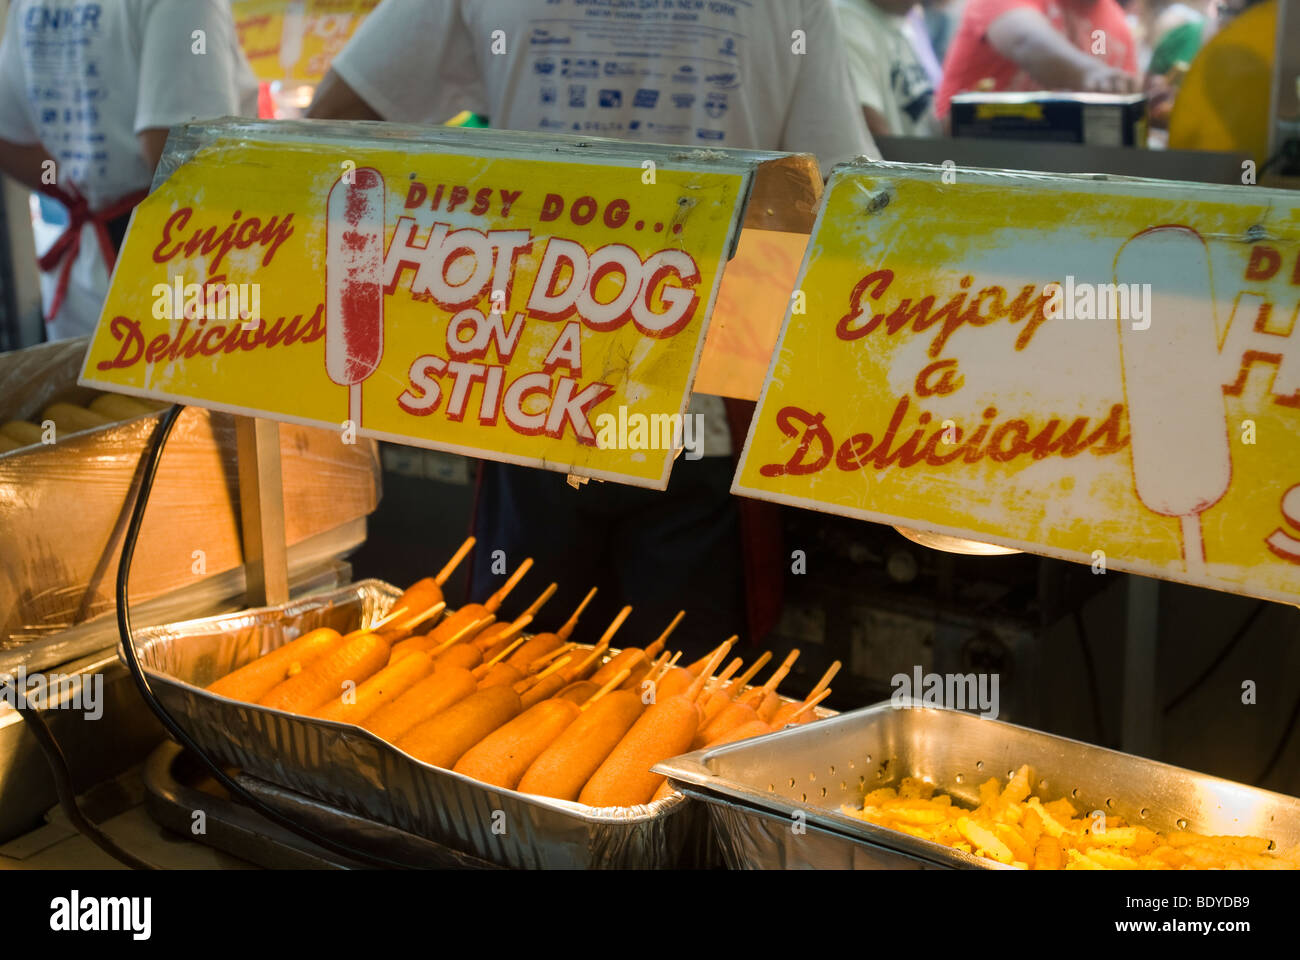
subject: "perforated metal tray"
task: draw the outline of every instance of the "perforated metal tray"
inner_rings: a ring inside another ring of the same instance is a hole
[[[869,823],[840,811],[843,804],[859,805],[866,791],[896,785],[904,777],[922,778],[969,807],[977,806],[979,784],[992,777],[1005,780],[1023,763],[1034,771],[1033,792],[1044,799],[1067,797],[1084,811],[1100,810],[1165,833],[1183,830],[1206,834],[1263,836],[1285,849],[1300,843],[1300,799],[963,712],[917,706],[901,709],[887,702],[768,736],[676,758],[655,767],[689,796],[708,804],[728,865],[734,868],[1000,868],[995,862]]]

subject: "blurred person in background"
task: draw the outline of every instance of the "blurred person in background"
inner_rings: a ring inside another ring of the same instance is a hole
[[[582,0],[539,3],[534,0],[385,0],[365,21],[331,66],[308,117],[440,123],[464,108],[486,116],[492,128],[576,133],[702,147],[737,147],[815,153],[823,169],[858,155],[879,156],[851,88],[830,0],[787,0],[740,5],[718,4],[675,13],[672,20],[644,19],[632,8],[620,22],[598,15]],[[593,583],[601,589],[583,622],[598,630],[625,603],[637,610],[619,633],[624,645],[651,641],[680,608],[688,612],[673,643],[695,656],[736,632],[758,640],[773,626],[781,608],[780,512],[771,505],[730,496],[730,483],[754,405],[694,394],[688,412],[704,416],[703,458],[676,460],[667,492],[594,481],[572,490],[561,473],[485,461],[480,464],[471,594],[485,598],[504,578],[490,568],[492,550],[505,550],[510,569],[531,555],[538,574],[561,585],[533,626],[552,629],[565,619]],[[493,54],[493,31],[502,31],[505,52]],[[803,31],[806,52],[795,52],[795,31]]]
[[[42,270],[55,275],[55,287],[46,314],[46,335],[52,340],[89,335],[98,321],[114,259],[124,237],[131,209],[146,195],[172,124],[233,114],[257,116],[257,82],[237,43],[230,5],[222,0],[107,0],[70,4],[63,0],[13,0],[0,44],[0,171],[63,206],[64,231],[38,261]]]
[[[939,71],[916,0],[835,0],[834,7],[842,29],[851,80],[873,137],[892,136],[923,137],[939,135],[941,129],[934,109],[935,90],[940,80]]]
[[[1148,122],[1155,128],[1166,128],[1181,79],[1203,43],[1209,23],[1207,12],[1176,0],[1144,0],[1140,10],[1140,60],[1145,74],[1144,89],[1148,97]]]
[[[931,46],[940,64],[944,61],[946,54],[961,18],[965,0],[921,0],[922,15]]]
[[[1130,93],[1139,91],[1137,48],[1121,8],[1115,0],[968,0],[957,32],[944,63],[944,77],[936,100],[939,117],[947,118],[952,96],[960,92],[1051,90],[1082,92]]]

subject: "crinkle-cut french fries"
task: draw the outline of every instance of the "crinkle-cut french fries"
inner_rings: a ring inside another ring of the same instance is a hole
[[[955,805],[950,795],[934,793],[934,785],[915,778],[902,778],[897,787],[872,790],[864,796],[861,808],[843,807],[843,812],[868,822],[1018,868],[1041,870],[1072,869],[1300,869],[1300,845],[1287,852],[1276,851],[1269,839],[1249,836],[1207,836],[1187,832],[1161,833],[1139,825],[1126,824],[1119,816],[1107,816],[1104,823],[1081,814],[1070,800],[1063,798],[1045,802],[1032,795],[1032,770],[1024,764],[1005,785],[993,777],[979,786],[979,805],[972,811]]]

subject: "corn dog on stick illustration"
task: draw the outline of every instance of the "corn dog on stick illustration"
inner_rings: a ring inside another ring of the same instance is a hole
[[[1116,284],[1149,284],[1148,322],[1145,328],[1121,318],[1118,328],[1129,420],[1135,486],[1140,503],[1157,514],[1181,519],[1183,566],[1188,573],[1203,574],[1206,560],[1200,516],[1224,496],[1230,483],[1232,468],[1224,398],[1218,367],[1218,342],[1209,251],[1202,236],[1191,228],[1170,225],[1153,228],[1130,238],[1120,249],[1113,264]]]
[[[362,414],[362,382],[376,370],[383,353],[384,311],[383,274],[385,185],[381,174],[373,168],[359,168],[343,174],[331,189],[327,200],[326,313],[325,365],[331,381],[349,388],[349,419],[359,428]]]

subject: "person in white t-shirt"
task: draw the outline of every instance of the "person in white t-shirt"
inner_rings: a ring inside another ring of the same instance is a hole
[[[385,0],[362,24],[319,87],[308,117],[440,123],[463,109],[487,116],[494,128],[572,133],[648,142],[814,153],[823,169],[859,155],[879,156],[849,84],[842,46],[828,0],[761,0],[751,3],[625,5],[566,0]],[[591,482],[575,494],[558,474],[485,462],[481,470],[473,592],[485,596],[501,579],[491,571],[492,550],[505,548],[511,568],[527,554],[562,587],[547,609],[561,620],[599,575],[613,579],[586,617],[594,623],[626,601],[639,610],[619,636],[625,644],[652,637],[680,606],[691,612],[674,638],[684,646],[715,645],[732,632],[745,632],[737,509],[728,487],[745,420],[733,409],[731,430],[722,398],[694,394],[689,411],[705,416],[704,458],[678,458],[667,494]],[[779,596],[779,583],[758,589],[751,579],[749,595]],[[754,606],[750,603],[750,633],[762,633]]]
[[[941,130],[934,108],[935,82],[918,53],[918,45],[930,41],[918,33],[916,23],[908,17],[917,0],[834,0],[835,13],[841,22],[853,85],[873,136],[937,137]]]
[[[57,272],[56,291],[47,311],[47,335],[53,340],[89,335],[99,319],[112,263],[124,235],[131,208],[146,194],[171,125],[198,119],[257,114],[257,82],[237,43],[230,5],[222,0],[13,0],[0,46],[0,170],[36,191],[55,197],[68,209],[69,227],[41,259],[42,269]]]

